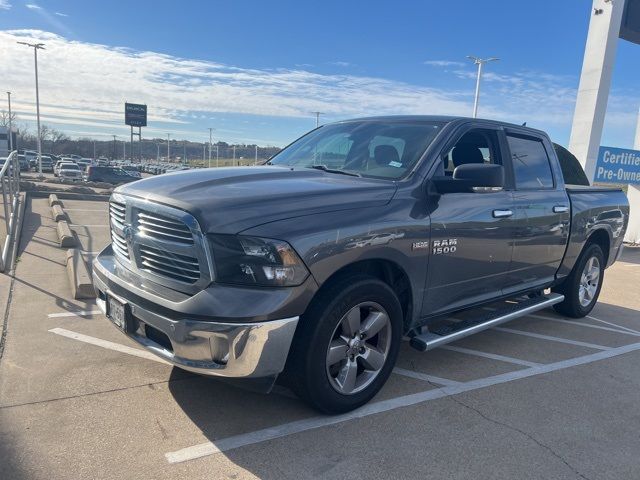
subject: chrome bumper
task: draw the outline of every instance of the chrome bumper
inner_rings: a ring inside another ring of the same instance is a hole
[[[236,323],[212,322],[190,319],[187,315],[180,313],[180,318],[170,318],[151,311],[119,295],[114,295],[98,275],[94,275],[94,284],[96,289],[98,306],[106,314],[106,299],[109,294],[129,306],[133,325],[126,335],[159,357],[180,368],[204,375],[239,378],[252,378],[275,377],[283,370],[299,318],[295,317],[254,323]]]

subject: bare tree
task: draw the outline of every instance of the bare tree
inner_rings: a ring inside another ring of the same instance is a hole
[[[15,112],[11,112],[11,118],[9,118],[9,113],[5,110],[1,110],[0,113],[0,126],[3,127],[8,127],[10,122],[13,126],[15,126],[18,119],[18,118]]]

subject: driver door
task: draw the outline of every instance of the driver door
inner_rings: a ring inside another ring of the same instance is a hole
[[[430,255],[426,294],[423,303],[422,315],[426,317],[469,306],[501,295],[509,271],[513,248],[513,198],[511,188],[511,175],[505,170],[505,187],[500,191],[477,193],[446,193],[429,199],[437,204],[432,207]],[[444,175],[451,175],[456,166],[467,163],[489,163],[505,165],[502,154],[502,130],[487,128],[474,128],[463,133],[453,145],[446,147],[441,158]]]

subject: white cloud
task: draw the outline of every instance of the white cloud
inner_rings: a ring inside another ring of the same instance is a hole
[[[0,0],[0,10],[7,10],[11,9],[12,5],[10,4],[8,0]]]
[[[426,65],[437,67],[461,67],[465,65],[463,62],[456,61],[442,60],[431,60],[422,62]]]
[[[348,67],[352,65],[350,62],[342,61],[334,61],[328,63],[335,66],[344,67]]]
[[[42,7],[36,4],[25,4],[25,7],[32,10],[41,10],[42,8]]]
[[[66,17],[68,17],[68,15],[64,13],[59,12],[55,12],[53,13],[57,16]]]
[[[160,53],[76,41],[48,32],[36,30],[0,30],[0,58],[13,67],[4,72],[3,83],[12,92],[16,110],[23,119],[29,119],[33,112],[33,58],[16,41],[35,40],[47,43],[39,58],[41,112],[47,122],[68,126],[77,130],[91,126],[100,132],[120,128],[123,122],[123,105],[125,101],[148,104],[149,130],[167,131],[172,125],[186,132],[199,129],[195,118],[210,118],[217,114],[235,114],[304,119],[305,126],[311,111],[324,111],[326,120],[384,114],[427,114],[470,115],[473,98],[474,70],[459,69],[443,74],[447,85],[439,88],[381,78],[342,74],[321,75],[298,67],[294,69],[256,69],[231,66],[211,61],[176,57]],[[527,121],[528,125],[567,135],[571,121],[578,79],[536,72],[519,72],[507,75],[486,71],[480,102],[480,116],[521,123]],[[628,94],[624,97],[612,95],[610,109],[619,122],[628,121],[629,116],[615,113],[624,111],[638,99]],[[255,135],[256,122],[246,130],[247,135]]]

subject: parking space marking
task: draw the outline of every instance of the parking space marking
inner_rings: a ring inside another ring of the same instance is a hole
[[[530,367],[533,367],[541,365],[540,363],[532,362],[502,355],[484,352],[466,348],[449,345],[446,345],[439,348],[447,350],[465,354],[472,355],[495,360],[508,363]]]
[[[555,322],[579,326],[582,327],[595,329],[629,335],[634,336],[640,336],[640,332],[636,332],[630,329],[626,329],[625,327],[616,326],[616,328],[605,327],[603,326],[590,324],[578,321],[556,318],[542,316],[540,315],[530,314],[529,317]],[[611,325],[615,325],[614,323],[604,322]],[[586,317],[595,320],[594,318]]]
[[[376,414],[394,410],[453,395],[499,384],[565,369],[571,367],[583,365],[640,350],[640,343],[635,343],[583,356],[548,364],[515,371],[458,384],[402,396],[369,404],[351,412],[335,416],[318,416],[275,426],[256,431],[220,439],[213,442],[207,442],[166,453],[165,457],[169,463],[179,463],[250,445],[259,443],[319,428],[342,423]]]
[[[494,327],[493,330],[508,333],[526,336],[539,339],[551,341],[573,345],[585,347],[600,350],[608,350],[611,348],[605,346],[599,345],[573,340],[557,337],[540,334],[531,332],[501,327]]]
[[[100,224],[96,225],[91,225],[73,224],[68,225],[71,227],[87,228],[91,228],[100,227],[108,228],[109,227],[108,223],[107,225]]]
[[[135,348],[82,334],[61,328],[55,328],[48,330],[49,332],[96,346],[111,350],[154,361],[168,365],[172,365],[170,363],[147,351]]]
[[[640,332],[636,330],[626,327],[610,322],[588,315],[587,314],[587,318],[588,318],[595,321],[610,325],[627,331],[633,333],[640,334]]]
[[[433,383],[444,386],[451,386],[460,384],[461,382],[456,381],[443,378],[423,373],[405,369],[398,367],[393,368],[393,373],[404,376],[416,379],[423,380],[430,383]]]
[[[109,211],[108,210],[105,206],[105,209],[96,209],[76,208],[66,208],[65,206],[64,210],[67,211],[71,211],[90,212],[102,212],[106,213]]]
[[[89,311],[85,311],[67,312],[63,312],[48,314],[48,318],[74,317],[83,316],[102,314],[102,310],[93,310]]]

